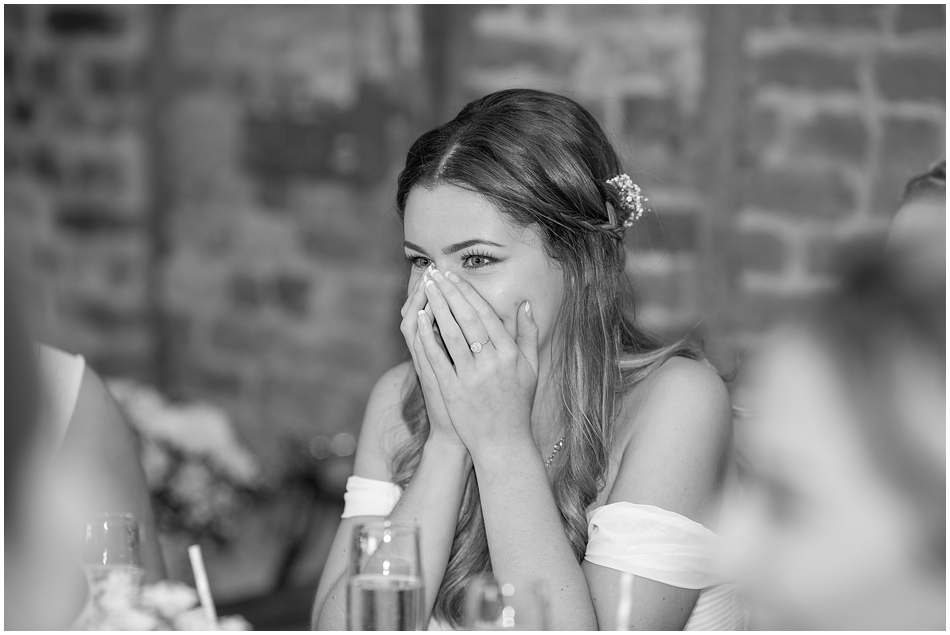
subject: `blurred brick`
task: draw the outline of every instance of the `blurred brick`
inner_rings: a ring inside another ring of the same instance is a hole
[[[883,121],[883,137],[881,149],[882,163],[903,165],[923,171],[937,158],[942,149],[942,142],[943,131],[934,122],[917,119],[888,118]]]
[[[8,177],[20,170],[23,164],[22,153],[19,149],[8,143],[4,148],[4,174]]]
[[[773,233],[764,231],[748,231],[740,234],[738,243],[743,267],[748,270],[760,272],[776,273],[782,271],[784,267],[788,251],[786,243]]]
[[[762,4],[751,4],[747,6],[750,24],[755,27],[762,28],[772,28],[783,25],[787,21],[788,5]]]
[[[213,367],[202,364],[188,369],[184,378],[191,387],[192,391],[197,393],[203,397],[210,395],[216,396],[221,395],[237,396],[241,393],[243,386],[243,379],[240,371],[234,368],[223,368]]]
[[[65,182],[69,185],[85,192],[100,190],[115,193],[121,190],[125,184],[124,169],[119,163],[121,157],[106,156],[86,156],[80,158],[70,165],[65,165],[63,169]]]
[[[753,171],[747,182],[746,203],[761,209],[779,212],[798,217],[839,217],[850,214],[854,210],[855,195],[850,186],[838,172],[830,170],[823,171],[788,168],[784,170],[772,169],[758,169]]]
[[[111,96],[143,89],[146,84],[145,70],[143,65],[125,60],[99,59],[88,62],[88,70],[90,87],[96,94]]]
[[[473,47],[474,55],[472,62],[476,67],[491,69],[514,67],[526,63],[541,72],[562,76],[568,73],[574,61],[576,54],[569,49],[552,44],[532,41],[521,41],[505,37],[501,38],[483,39]]]
[[[868,130],[859,114],[844,114],[820,113],[802,126],[798,133],[793,135],[797,150],[805,154],[817,154],[861,163],[864,158],[867,147]]]
[[[264,176],[260,181],[258,192],[258,199],[265,209],[270,210],[285,210],[289,207],[290,201],[290,186],[287,179],[276,176]]]
[[[61,205],[57,215],[57,225],[66,230],[80,234],[92,236],[106,232],[126,232],[134,228],[138,225],[136,220],[109,205],[88,204],[80,202],[72,202]]]
[[[821,275],[827,275],[833,272],[835,265],[836,254],[840,253],[841,242],[839,238],[823,236],[819,235],[810,239],[807,244],[806,255],[806,265],[809,271]]]
[[[211,342],[215,348],[232,353],[256,355],[260,355],[273,344],[275,337],[271,330],[248,320],[225,317],[215,322],[211,327],[212,331]]]
[[[33,63],[33,78],[34,84],[38,89],[46,91],[53,91],[58,88],[61,80],[61,63],[58,57],[54,54],[39,54]]]
[[[794,294],[786,294],[779,291],[751,291],[747,290],[738,295],[738,301],[734,314],[737,320],[737,326],[742,329],[753,332],[761,332],[773,327],[790,316],[799,308],[802,296]]]
[[[631,96],[623,98],[624,119],[626,132],[639,141],[668,143],[675,147],[679,146],[679,137],[683,127],[683,123],[679,114],[677,103],[670,97],[636,96]]]
[[[676,307],[680,301],[680,295],[675,280],[675,272],[660,274],[642,271],[633,276],[633,286],[635,299],[638,309],[654,304],[667,308]]]
[[[115,377],[130,378],[142,382],[155,382],[148,358],[134,352],[130,353],[125,351],[107,350],[86,355],[86,362],[89,367],[94,368],[101,377]]]
[[[888,118],[883,121],[883,136],[881,144],[881,157],[877,173],[872,181],[874,188],[872,199],[872,211],[889,217],[896,211],[908,180],[914,176],[925,171],[943,152],[943,147],[940,129],[936,123],[925,120],[894,118]]]
[[[942,4],[900,4],[897,8],[897,15],[895,30],[899,33],[907,33],[921,31],[944,31],[946,24],[946,6]]]
[[[912,53],[882,52],[875,61],[875,78],[879,91],[884,98],[895,101],[918,100],[944,104],[946,96],[946,58],[942,55],[932,55]]]
[[[3,7],[4,13],[4,27],[7,32],[12,31],[17,32],[25,30],[27,22],[27,17],[26,13],[27,9],[25,5],[11,4],[5,3]]]
[[[317,228],[303,232],[300,237],[301,244],[305,254],[316,260],[331,262],[348,262],[354,254],[362,252],[362,244],[366,241],[358,231],[351,235],[345,235],[327,228],[321,229]]]
[[[15,51],[6,47],[4,55],[4,75],[5,85],[9,85],[15,82],[17,74],[17,55]]]
[[[54,183],[59,181],[62,176],[57,155],[45,144],[41,144],[35,150],[32,157],[35,174],[41,179],[45,181]]]
[[[856,60],[816,51],[798,50],[782,50],[766,54],[755,62],[755,70],[758,81],[764,84],[776,84],[792,88],[820,91],[833,90],[857,91],[858,87],[858,73]]]
[[[230,281],[230,297],[235,307],[243,309],[254,309],[262,305],[264,301],[264,293],[258,280],[248,275],[242,274],[235,274]]]
[[[790,24],[798,26],[815,26],[829,29],[852,28],[869,28],[876,29],[881,26],[883,5],[836,4],[830,5],[795,4],[788,7],[788,17]]]
[[[51,8],[47,17],[47,25],[52,32],[64,36],[105,36],[114,35],[122,31],[124,27],[124,20],[112,10],[102,6],[84,5],[73,5],[71,6],[58,6]]]
[[[779,126],[779,117],[775,110],[767,108],[753,107],[751,112],[746,140],[749,151],[758,156],[763,153],[778,140],[780,131]]]
[[[276,300],[279,306],[289,313],[298,316],[302,316],[306,314],[309,307],[310,280],[304,276],[285,273],[276,277],[274,284]]]
[[[13,120],[16,124],[23,126],[28,126],[33,122],[35,114],[35,109],[34,105],[31,101],[23,99],[18,99],[13,101],[9,108],[9,118]]]
[[[119,309],[104,303],[90,302],[80,302],[74,310],[75,315],[104,332],[109,332],[113,333],[120,330],[135,329],[144,329],[147,325],[147,319],[143,311],[131,311]]]
[[[689,251],[696,248],[696,226],[697,220],[694,214],[685,212],[675,212],[660,209],[654,213],[650,212],[645,213],[627,232],[627,245],[635,251],[656,251],[663,250],[673,252]]]

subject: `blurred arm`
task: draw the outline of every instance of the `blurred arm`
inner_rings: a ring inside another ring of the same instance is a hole
[[[81,514],[115,511],[131,511],[138,519],[142,535],[142,556],[145,569],[145,582],[150,583],[164,579],[166,574],[158,540],[157,529],[144,473],[139,458],[137,438],[99,376],[87,366],[84,373],[77,402],[64,439],[59,457],[60,464],[64,471],[64,486],[74,513]]]

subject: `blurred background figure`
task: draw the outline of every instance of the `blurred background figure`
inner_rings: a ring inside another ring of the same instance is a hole
[[[51,488],[52,461],[48,451],[53,432],[41,417],[42,391],[34,344],[29,340],[17,287],[8,262],[6,266],[4,294],[5,347],[4,368],[4,628],[14,630],[63,630],[68,628],[79,613],[86,596],[85,578],[78,564],[76,545],[69,542],[79,533],[66,531],[63,518],[53,503],[55,489]]]
[[[64,512],[68,513],[78,530],[83,518],[96,514],[115,512],[128,512],[134,515],[141,533],[141,551],[145,582],[151,583],[165,578],[165,568],[158,540],[158,533],[134,430],[126,421],[118,406],[99,376],[86,365],[84,358],[46,345],[33,343],[41,387],[40,417],[51,430],[52,437],[49,449],[55,458],[58,498]]]
[[[368,394],[383,371],[409,358],[398,328],[405,270],[393,200],[396,177],[411,141],[476,98],[503,88],[526,87],[567,94],[592,112],[605,128],[653,207],[626,238],[642,324],[670,341],[693,331],[721,372],[732,372],[772,323],[808,294],[828,284],[837,240],[890,225],[905,182],[946,149],[946,42],[944,5],[9,5],[4,6],[5,52],[4,219],[6,252],[30,276],[23,302],[34,339],[81,357],[99,375],[135,430],[168,577],[191,581],[186,546],[201,543],[215,599],[262,628],[307,628],[309,608],[342,508],[342,496]]]
[[[890,228],[887,239],[888,252],[905,267],[914,268],[923,280],[917,282],[911,278],[911,284],[933,285],[932,276],[944,278],[946,269],[946,159],[936,163],[926,172],[910,180],[905,188],[903,200]]]
[[[761,356],[743,373],[752,379],[749,399],[752,415],[739,430],[739,444],[749,462],[750,494],[733,520],[733,537],[740,574],[754,607],[752,628],[862,630],[944,630],[946,623],[946,327],[945,178],[943,163],[911,182],[889,239],[886,259],[880,241],[844,248],[846,268],[837,289],[816,298],[799,319],[774,333]]]

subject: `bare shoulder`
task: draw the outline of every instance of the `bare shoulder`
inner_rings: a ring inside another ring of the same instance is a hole
[[[392,368],[382,375],[375,385],[369,397],[361,429],[354,471],[357,475],[384,480],[388,480],[388,460],[395,448],[407,438],[409,433],[402,415],[402,403],[410,387],[414,372],[411,362],[404,362]]]
[[[615,450],[619,466],[609,496],[611,502],[621,500],[654,505],[697,519],[707,517],[720,491],[732,450],[732,411],[729,395],[724,383],[715,371],[704,363],[684,358],[671,358],[626,396],[619,420],[620,434]]]
[[[628,416],[621,418],[634,436],[654,429],[683,432],[680,426],[700,426],[711,432],[727,432],[731,429],[732,413],[730,397],[724,382],[711,366],[703,362],[681,357],[673,357],[666,362],[626,396],[624,403]]]

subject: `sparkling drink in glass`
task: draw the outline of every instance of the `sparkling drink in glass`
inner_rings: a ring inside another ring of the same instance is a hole
[[[85,518],[82,523],[81,548],[82,566],[87,576],[90,588],[94,589],[111,576],[117,575],[122,577],[131,585],[136,587],[140,586],[144,578],[141,554],[139,526],[133,514],[124,512],[98,514]]]
[[[350,630],[378,631],[424,630],[426,625],[424,611],[424,587],[420,564],[418,527],[409,523],[395,523],[388,521],[370,521],[355,528],[349,556],[347,587],[347,623]]]

